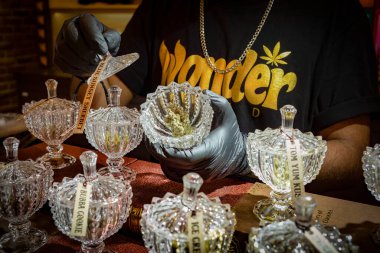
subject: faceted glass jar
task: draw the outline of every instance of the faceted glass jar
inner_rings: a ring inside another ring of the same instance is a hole
[[[130,169],[123,165],[124,161],[123,157],[129,152],[137,147],[141,143],[143,132],[139,120],[140,114],[135,108],[131,109],[120,105],[120,101],[121,89],[118,87],[111,87],[108,91],[110,99],[108,107],[95,110],[91,110],[86,121],[85,130],[86,137],[93,146],[108,157],[107,161],[108,167],[100,169],[100,173],[103,174],[111,173],[113,176],[122,178],[129,182],[135,179],[136,173]]]
[[[271,199],[265,199],[257,203],[254,208],[254,213],[262,220],[268,222],[286,220],[294,215],[294,211],[290,204],[291,182],[289,173],[286,140],[298,140],[300,144],[300,154],[303,165],[303,183],[306,184],[315,179],[320,170],[324,160],[327,149],[327,143],[319,137],[315,137],[311,132],[303,133],[297,129],[293,129],[293,121],[297,110],[291,105],[286,105],[280,109],[282,117],[282,126],[277,129],[268,128],[263,131],[257,130],[253,133],[249,133],[246,145],[248,162],[255,175],[272,189],[271,195]]]
[[[199,87],[193,87],[188,83],[184,83],[180,84],[173,82],[167,86],[158,86],[155,92],[147,95],[146,102],[141,105],[141,110],[142,114],[140,120],[146,135],[152,143],[157,143],[166,147],[172,147],[182,149],[186,149],[200,144],[210,131],[213,115],[211,104],[209,97],[203,93]]]
[[[376,199],[376,200],[380,201],[380,144],[376,144],[373,148],[368,146],[363,153],[362,161],[363,165],[362,166],[364,173],[364,178],[368,189]],[[380,226],[375,232],[373,232],[372,236],[375,242],[380,245]]]
[[[352,236],[341,234],[339,230],[335,227],[329,227],[312,221],[312,215],[316,205],[314,199],[310,196],[302,196],[296,200],[296,215],[295,220],[291,219],[284,221],[272,223],[262,228],[252,227],[250,233],[247,248],[247,253],[259,253],[263,252],[270,253],[288,252],[297,253],[317,253],[319,252],[307,238],[304,233],[309,230],[311,226],[314,226],[329,242],[338,252],[347,253],[354,252],[358,252],[358,247],[352,244]]]
[[[96,173],[96,163],[97,155],[91,151],[85,151],[80,157],[84,171],[84,175],[80,174],[73,178],[64,178],[62,182],[55,182],[52,187],[49,193],[49,203],[55,224],[61,232],[73,239],[81,242],[81,252],[106,252],[104,249],[104,240],[118,231],[125,222],[128,216],[132,199],[132,190],[129,184],[125,184],[122,180],[116,179],[112,176],[102,176]],[[89,196],[89,204],[87,224],[87,228],[84,236],[71,235],[73,223],[73,218],[74,206],[77,193],[77,188],[78,184],[91,185],[92,190]]]
[[[195,173],[189,173],[183,177],[184,187],[184,191],[179,195],[168,193],[162,198],[153,197],[151,204],[144,205],[141,222],[141,230],[145,245],[149,252],[175,252],[179,253],[184,252],[190,252],[189,247],[189,228],[188,221],[189,217],[195,214],[199,215],[202,214],[200,221],[203,225],[204,243],[206,252],[227,252],[232,239],[236,222],[235,215],[230,209],[229,204],[221,204],[218,198],[212,199],[208,199],[204,193],[198,193],[203,181],[201,177]]]
[[[3,235],[0,239],[0,252],[34,252],[47,242],[47,233],[32,227],[29,218],[38,210],[43,206],[47,199],[48,191],[53,181],[53,172],[50,168],[46,168],[41,164],[31,160],[21,161],[17,160],[17,151],[19,142],[16,138],[10,137],[3,141],[6,151],[8,163],[2,163],[0,166],[0,217],[8,221],[10,233]]]
[[[24,105],[22,110],[26,126],[31,133],[36,137],[47,144],[47,149],[48,153],[39,158],[39,161],[43,163],[44,165],[53,169],[61,169],[75,163],[75,158],[70,155],[62,153],[63,148],[61,144],[72,135],[78,116],[80,107],[80,103],[71,101],[64,99],[57,98],[57,81],[50,79],[45,82],[48,93],[48,98],[35,102],[27,103]]]

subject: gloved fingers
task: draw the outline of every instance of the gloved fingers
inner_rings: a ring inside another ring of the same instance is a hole
[[[119,49],[121,40],[121,36],[120,35],[116,30],[110,29],[107,27],[106,26],[106,30],[103,34],[104,37],[108,47],[108,51],[114,56],[116,55]]]
[[[212,103],[212,104],[216,104],[223,107],[230,104],[227,99],[222,96],[219,95],[209,90],[204,90],[204,94],[208,95]]]
[[[108,51],[108,46],[106,41],[103,35],[104,30],[105,32],[105,27],[96,17],[91,14],[85,13],[87,14],[82,14],[78,20],[78,24],[81,32],[82,33],[89,48],[93,50],[97,53],[101,55],[105,55]]]
[[[149,139],[145,136],[144,141],[147,149],[149,153],[162,163],[169,165],[172,167],[179,167],[185,169],[191,170],[199,164],[205,160],[206,155],[202,153],[201,155],[193,155],[191,149],[182,150],[174,148],[167,148],[157,143],[151,143]]]
[[[208,90],[204,90],[204,93],[209,96],[214,113],[214,117],[217,117],[217,123],[219,124],[223,124],[219,121],[236,121],[236,116],[228,100],[222,96],[219,95],[213,92]]]
[[[87,43],[83,33],[79,29],[78,19],[74,22],[70,22],[66,24],[66,29],[63,30],[62,35],[63,39],[57,39],[57,45],[60,46],[59,42],[62,41],[64,42],[60,44],[66,44],[78,57],[87,62],[86,64],[90,64],[95,65],[99,64],[100,59],[99,56],[99,52],[90,48]],[[56,50],[60,50],[58,46]]]
[[[63,41],[57,41],[57,45],[56,46],[60,49],[55,51],[56,55],[54,56],[57,58],[63,59],[61,60],[67,62],[71,65],[71,68],[79,70],[83,73],[91,73],[95,70],[97,65],[93,65],[81,58],[75,51],[71,50],[67,44],[62,42]]]

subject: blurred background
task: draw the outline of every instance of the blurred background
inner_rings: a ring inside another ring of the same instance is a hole
[[[0,141],[9,135],[14,135],[21,139],[21,147],[29,145],[36,141],[31,135],[26,132],[22,120],[17,120],[23,104],[32,100],[39,100],[47,96],[44,83],[47,79],[52,78],[58,80],[58,96],[70,99],[69,86],[72,77],[62,72],[53,65],[52,59],[55,39],[64,21],[69,18],[85,12],[92,13],[108,26],[122,32],[126,25],[133,15],[141,0],[23,0],[0,0]],[[380,12],[380,0],[360,0],[368,16],[368,21],[372,27],[376,52],[380,55]],[[380,140],[379,136],[380,124],[374,126],[374,139]]]
[[[27,132],[22,120],[19,120],[22,105],[33,100],[37,101],[47,96],[46,89],[44,83],[47,79],[52,78],[58,80],[58,97],[70,99],[69,88],[71,76],[61,71],[52,63],[55,39],[64,21],[69,18],[86,12],[94,14],[101,21],[121,33],[133,15],[141,0],[16,0],[0,0],[0,141],[10,135],[18,137],[21,141],[22,148],[38,141]],[[84,138],[74,138],[74,144],[86,142]]]

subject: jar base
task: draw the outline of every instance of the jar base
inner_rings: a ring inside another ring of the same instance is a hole
[[[289,219],[293,217],[294,217],[294,210],[290,205],[285,208],[282,210],[275,207],[275,203],[274,202],[271,198],[267,198],[259,201],[256,203],[253,209],[253,213],[259,218],[259,220],[265,224],[282,221]]]
[[[42,163],[45,167],[51,168],[55,170],[60,169],[62,169],[71,165],[75,163],[76,159],[76,158],[70,155],[62,153],[61,157],[58,158],[53,156],[49,153],[46,153],[46,154],[38,158],[37,161]]]
[[[7,233],[0,238],[0,252],[4,252],[25,253],[33,252],[42,247],[47,241],[47,235],[45,231],[34,228],[30,228],[28,233],[22,235],[14,240],[14,239],[11,233]]]

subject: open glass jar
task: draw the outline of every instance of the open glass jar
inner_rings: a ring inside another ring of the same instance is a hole
[[[181,149],[185,149],[199,145],[210,132],[213,115],[210,99],[205,93],[204,95],[199,87],[193,87],[188,83],[184,83],[180,84],[173,82],[166,86],[158,86],[155,92],[147,95],[146,102],[141,105],[141,115],[140,120],[143,127],[144,131],[151,143],[157,143],[166,147],[172,147]]]

